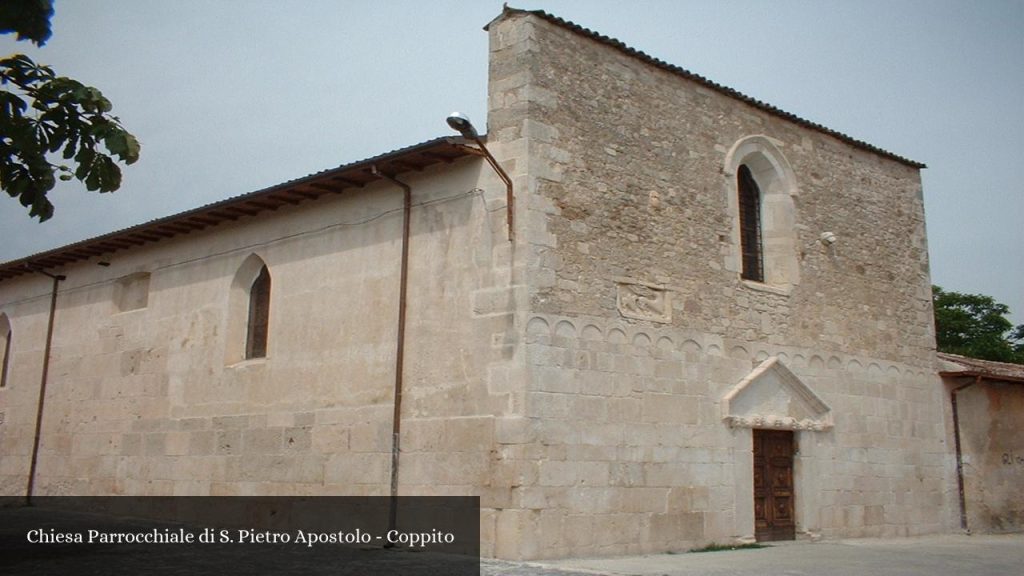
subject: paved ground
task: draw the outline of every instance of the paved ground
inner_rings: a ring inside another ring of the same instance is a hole
[[[483,560],[481,573],[487,576],[571,576],[584,575],[645,576],[807,576],[817,575],[838,576],[1024,576],[1024,534],[996,536],[975,536],[953,535],[881,540],[864,539],[811,543],[788,543],[765,548],[717,552],[649,555],[629,557],[574,559],[535,563],[511,563]]]

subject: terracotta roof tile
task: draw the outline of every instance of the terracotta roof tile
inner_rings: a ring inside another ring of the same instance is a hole
[[[979,376],[990,379],[1018,382],[1024,382],[1024,365],[977,359],[959,355],[939,352],[937,356],[940,360],[957,365],[962,369],[955,369],[939,370],[941,375]]]

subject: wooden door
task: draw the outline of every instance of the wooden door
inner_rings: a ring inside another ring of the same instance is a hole
[[[793,468],[794,438],[793,431],[753,430],[754,495],[755,513],[755,538],[759,541],[793,540],[795,535]]]

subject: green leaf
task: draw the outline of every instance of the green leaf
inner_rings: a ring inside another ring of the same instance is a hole
[[[120,186],[121,180],[121,173],[119,168],[113,160],[108,156],[101,154],[96,154],[94,160],[90,165],[85,181],[87,189],[91,191],[107,192],[111,192],[115,190]]]
[[[121,157],[127,148],[127,141],[122,130],[112,130],[104,137],[104,144],[110,153]]]
[[[75,178],[85,182],[92,169],[92,165],[96,157],[96,152],[85,146],[81,146],[78,152],[75,156],[75,160],[80,164],[75,171]],[[90,188],[88,189],[92,190],[95,188]]]
[[[128,165],[134,163],[138,158],[140,150],[140,145],[135,137],[120,127],[110,126],[104,139],[104,143],[110,153],[117,156],[120,160],[125,161]]]
[[[135,136],[125,131],[124,133],[126,138],[127,144],[126,153],[122,158],[128,165],[135,163],[139,158],[141,150],[141,145]]]
[[[17,40],[28,40],[42,47],[52,34],[50,22],[54,12],[52,0],[40,0],[18,1],[6,0],[0,3],[0,33],[17,33]]]
[[[122,176],[121,171],[113,159],[105,155],[100,155],[95,167],[95,171],[98,175],[100,192],[112,192],[116,190],[120,187]]]
[[[14,55],[0,60],[0,82],[4,87],[0,92],[0,187],[29,209],[30,215],[45,220],[53,214],[53,206],[45,196],[60,181],[77,178],[91,191],[109,192],[120,188],[122,176],[118,161],[131,164],[138,160],[141,148],[137,139],[122,127],[119,120],[111,115],[112,103],[96,88],[87,86],[71,78],[56,76],[52,68],[38,64],[25,55]],[[58,154],[66,160],[73,160],[73,167],[56,166],[48,157]],[[0,0],[0,13],[7,5],[7,0]],[[99,153],[100,143],[110,155]],[[30,108],[36,112],[28,116],[24,115]],[[49,0],[23,0],[28,2]]]
[[[79,140],[77,134],[70,134],[67,140],[67,144],[64,148],[62,155],[63,159],[71,159],[76,153],[78,146]]]
[[[27,103],[15,94],[7,91],[0,91],[0,115],[9,118],[21,116],[27,108]]]

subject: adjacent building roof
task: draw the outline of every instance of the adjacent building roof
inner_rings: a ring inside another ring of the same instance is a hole
[[[374,166],[382,173],[390,175],[420,170],[436,164],[448,163],[470,154],[465,147],[460,146],[451,139],[442,137],[366,159],[316,173],[267,188],[206,205],[201,207],[9,262],[0,264],[0,281],[41,270],[49,269],[208,228],[225,222],[246,219],[265,212],[274,211],[283,206],[296,205],[328,195],[338,194],[352,188],[360,188],[381,178],[373,173]]]
[[[938,374],[945,376],[970,376],[1003,381],[1024,383],[1024,365],[984,360],[946,353],[938,352],[937,356],[943,365]]]
[[[566,29],[612,47],[643,62],[699,83],[709,88],[762,110],[807,128],[829,135],[855,147],[860,148],[918,169],[926,168],[925,164],[911,160],[800,117],[713,81],[675,65],[670,64],[629,46],[619,40],[598,33],[574,23],[540,10],[530,11],[512,8],[506,5],[498,19],[514,14],[531,14]]]

